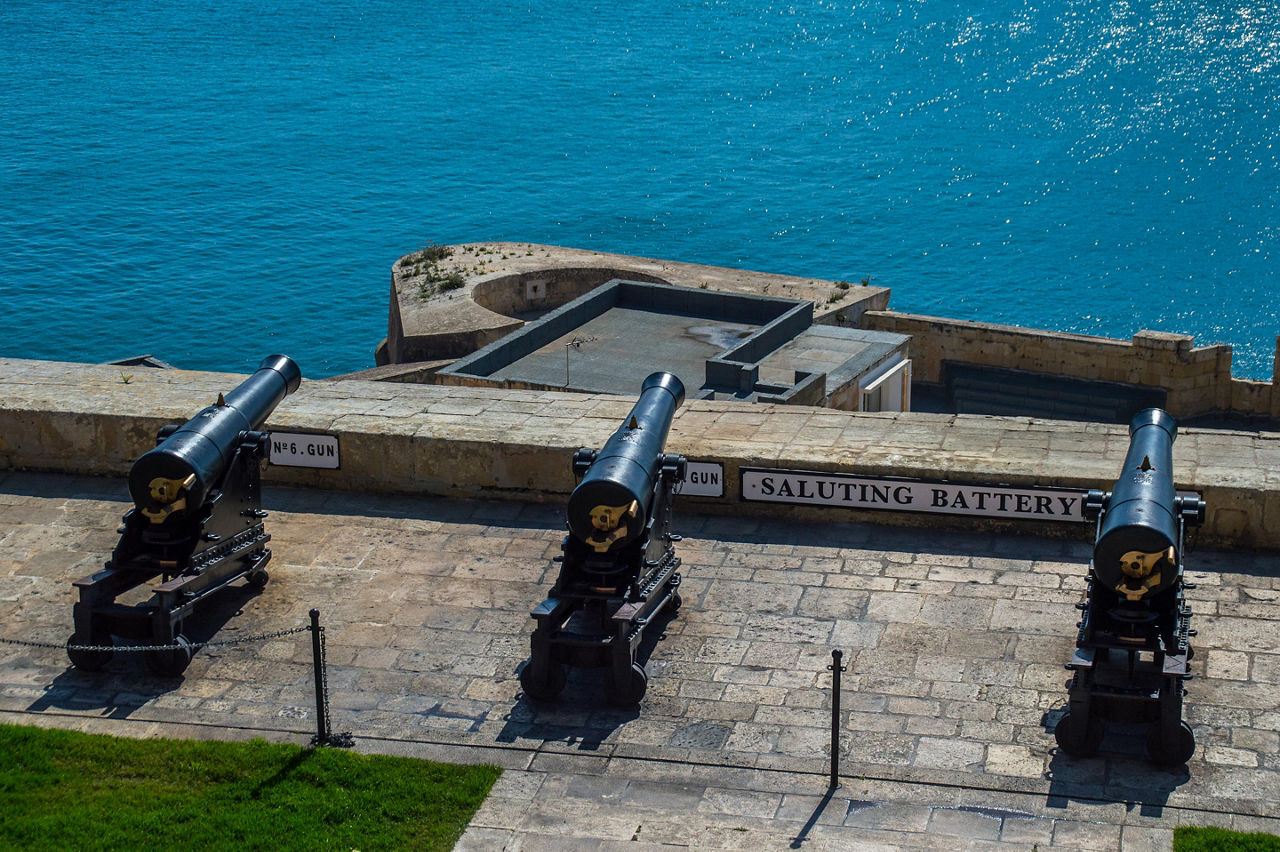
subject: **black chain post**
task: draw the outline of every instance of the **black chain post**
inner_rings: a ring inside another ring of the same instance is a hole
[[[839,734],[841,675],[846,669],[841,663],[843,654],[840,649],[832,649],[832,665],[827,668],[833,673],[833,684],[830,755],[830,772],[829,789],[833,790],[839,786]]]
[[[311,623],[315,692],[316,699],[317,731],[314,742],[315,745],[322,745],[327,743],[329,738],[328,725],[326,714],[325,689],[322,656],[322,629],[319,623],[319,609],[313,608],[309,612]]]
[[[350,732],[334,734],[329,730],[330,714],[327,680],[327,664],[325,656],[326,646],[324,628],[319,625],[319,609],[310,610],[315,681],[317,716],[317,733],[312,741],[312,746],[326,746],[342,748],[350,748],[354,746],[354,738]]]

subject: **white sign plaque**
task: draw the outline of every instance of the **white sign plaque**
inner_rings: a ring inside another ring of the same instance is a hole
[[[724,478],[723,465],[715,463],[688,461],[686,469],[686,479],[675,488],[675,494],[691,496],[722,497],[724,493]]]
[[[978,485],[853,476],[841,474],[767,469],[741,468],[743,501],[792,503],[852,508],[964,515],[994,518],[1045,521],[1084,522],[1082,507],[1085,492],[1080,490]]]
[[[327,435],[278,432],[272,431],[270,435],[270,448],[269,459],[271,464],[276,465],[336,469],[340,467],[338,436]]]

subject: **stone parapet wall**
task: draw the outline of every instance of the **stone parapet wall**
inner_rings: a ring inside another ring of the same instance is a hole
[[[750,466],[999,485],[1110,489],[1121,467],[1128,444],[1126,427],[1017,418],[915,414],[863,414],[816,408],[690,400],[676,414],[667,447],[694,460],[724,464],[725,498],[680,498],[700,511],[792,517],[831,523],[864,522],[1001,531],[1011,529],[1088,538],[1091,532],[1086,524],[995,522],[952,516],[794,506],[741,501],[740,468]],[[337,435],[342,468],[333,470],[271,466],[266,481],[354,492],[400,492],[561,502],[574,486],[570,460],[577,447],[600,447],[622,422],[634,400],[619,396],[345,380],[309,381],[279,406],[266,425],[273,430]],[[0,358],[0,467],[120,476],[151,446],[161,425],[184,421],[243,380],[244,376],[174,370],[133,369]],[[1198,540],[1223,546],[1280,549],[1280,434],[1183,428],[1174,446],[1176,486],[1201,492],[1210,510]]]
[[[1167,409],[1178,418],[1214,413],[1230,413],[1266,417],[1280,416],[1280,396],[1275,383],[1236,379],[1231,376],[1232,348],[1225,345],[1195,347],[1191,336],[1140,330],[1130,341],[885,311],[867,311],[860,320],[864,328],[912,335],[910,349],[916,381],[940,383],[943,363],[949,361],[1087,379],[1149,386],[1167,390]]]

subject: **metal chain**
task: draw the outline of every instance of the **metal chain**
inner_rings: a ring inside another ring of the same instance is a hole
[[[326,638],[325,628],[321,626],[318,628],[319,632],[321,654],[320,657],[320,671],[325,719],[331,722],[332,718],[330,711],[328,682],[327,675]]]
[[[27,647],[86,652],[143,652],[163,650],[196,649],[263,641],[287,636],[311,630],[309,626],[302,626],[263,634],[216,641],[196,642],[184,644],[174,643],[159,645],[143,645],[131,646],[60,644],[16,639],[0,638],[0,643]]]
[[[28,640],[11,639],[0,637],[0,644],[5,644],[24,647],[93,653],[110,652],[148,652],[178,650],[186,650],[192,652],[197,649],[264,641],[312,631],[312,626],[306,626],[282,629],[272,632],[223,640],[183,644],[145,645],[129,646],[61,644]],[[321,653],[319,677],[321,681],[324,718],[331,721],[327,672],[326,645],[324,627],[318,627]],[[337,734],[330,733],[326,742],[315,742],[313,737],[313,745],[324,745],[348,748],[354,746],[354,737],[349,731]]]
[[[334,733],[332,729],[333,717],[330,710],[327,671],[326,638],[324,626],[319,626],[320,650],[320,673],[322,689],[324,716],[329,726],[327,742],[315,744],[343,748],[350,748],[354,746],[354,737],[350,732]]]

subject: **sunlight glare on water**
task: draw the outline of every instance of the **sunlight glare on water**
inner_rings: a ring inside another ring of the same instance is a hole
[[[895,310],[1125,338],[1144,328],[1195,335],[1197,344],[1232,343],[1236,375],[1270,379],[1278,322],[1276,296],[1280,8],[1253,0],[1210,5],[1170,0],[757,4],[733,0],[625,3],[437,4],[426,10],[387,1],[263,6],[238,0],[205,6],[112,0],[89,6],[64,0],[7,0],[0,12],[0,190],[0,355],[96,361],[149,352],[182,367],[246,371],[272,350],[292,355],[312,377],[366,368],[385,330],[391,264],[429,242],[517,240],[890,286]]]

